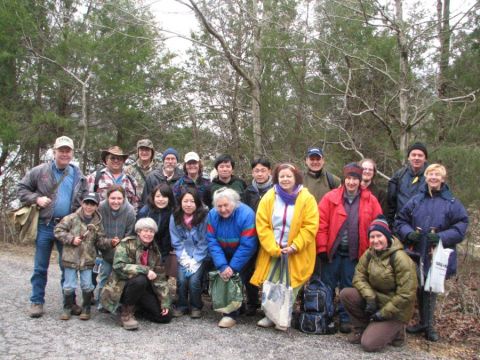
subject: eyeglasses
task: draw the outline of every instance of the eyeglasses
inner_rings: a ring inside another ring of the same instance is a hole
[[[259,174],[257,173],[267,173],[268,171],[269,170],[264,168],[262,169],[255,169],[254,168],[253,173]]]
[[[109,158],[108,159],[112,161],[124,161],[124,158],[119,156],[116,156],[112,155],[114,156],[109,156]]]

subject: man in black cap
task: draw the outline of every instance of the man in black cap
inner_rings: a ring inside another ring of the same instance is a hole
[[[403,167],[394,173],[388,184],[387,196],[388,210],[386,217],[391,228],[392,227],[397,213],[399,212],[409,199],[418,193],[425,183],[424,171],[428,164],[427,165],[428,154],[426,146],[423,143],[417,142],[411,145],[410,145],[407,151],[407,157],[408,163]]]
[[[325,159],[324,154],[322,149],[318,147],[310,147],[307,151],[305,161],[307,169],[304,174],[304,185],[315,198],[318,203],[325,194],[331,190],[340,186],[340,179],[336,176],[324,169]]]

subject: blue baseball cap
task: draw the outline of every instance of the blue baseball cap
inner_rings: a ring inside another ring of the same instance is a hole
[[[316,155],[317,156],[323,157],[323,150],[321,148],[317,147],[312,147],[308,148],[306,156],[308,157]]]

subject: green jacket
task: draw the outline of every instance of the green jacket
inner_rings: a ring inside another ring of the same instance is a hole
[[[82,208],[78,208],[77,211],[63,218],[59,224],[55,227],[54,232],[55,237],[64,244],[62,254],[62,263],[64,267],[71,268],[79,270],[90,269],[94,267],[97,252],[97,248],[102,249],[110,248],[110,242],[105,236],[104,230],[101,221],[101,215],[96,211],[93,216],[93,218],[88,226],[85,222]],[[84,236],[79,246],[73,245],[73,239],[78,236]]]
[[[341,182],[340,178],[330,173],[329,174],[331,181],[331,185],[329,182],[326,173],[329,173],[323,168],[319,177],[316,177],[309,172],[308,170],[304,172],[304,177],[303,184],[315,198],[317,205],[324,195],[331,190],[340,186]]]
[[[415,265],[408,255],[403,251],[403,247],[398,239],[394,238],[392,246],[381,252],[377,252],[369,248],[360,259],[356,267],[353,281],[353,285],[360,293],[365,300],[371,300],[375,299],[381,314],[385,319],[395,319],[407,323],[412,317],[414,310],[417,286],[417,278]],[[393,260],[389,260],[393,253],[395,253]]]
[[[147,266],[141,265],[140,261],[140,257],[143,251],[143,244],[137,236],[130,236],[121,240],[116,249],[113,264],[113,270],[101,294],[101,302],[104,308],[114,314],[119,305],[126,281],[141,274],[147,275],[149,270],[153,271],[158,275],[152,282],[153,288],[162,309],[171,307],[171,301],[164,267],[161,264],[161,255],[154,241],[148,255]]]

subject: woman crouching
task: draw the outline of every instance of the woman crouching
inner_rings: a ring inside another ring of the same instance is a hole
[[[101,298],[102,306],[113,314],[121,304],[121,324],[127,330],[134,330],[138,328],[138,323],[135,318],[135,310],[141,310],[144,317],[151,321],[159,323],[168,323],[171,319],[169,290],[163,267],[161,267],[161,256],[158,248],[153,239],[158,227],[152,218],[142,218],[137,221],[135,225],[136,236],[130,236],[123,239],[117,247],[113,262],[113,271],[102,292]]]
[[[415,264],[405,252],[399,240],[392,236],[385,218],[381,214],[371,224],[368,230],[370,244],[369,248],[360,259],[356,267],[353,282],[353,288],[345,288],[340,293],[340,299],[351,318],[354,329],[349,336],[349,342],[356,344],[361,344],[363,349],[369,352],[378,351],[390,344],[397,346],[403,345],[405,341],[405,326],[412,317],[414,310],[417,282]]]

